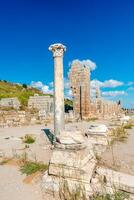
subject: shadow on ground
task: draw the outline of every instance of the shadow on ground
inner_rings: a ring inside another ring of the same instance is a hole
[[[48,138],[52,145],[54,142],[55,137],[54,134],[49,130],[51,129],[42,129],[43,132],[44,130],[44,132]]]

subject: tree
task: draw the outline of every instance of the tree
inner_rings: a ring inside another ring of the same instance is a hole
[[[27,85],[26,84],[22,84],[23,88],[27,89]]]

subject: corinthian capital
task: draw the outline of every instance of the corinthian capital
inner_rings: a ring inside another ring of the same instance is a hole
[[[53,44],[49,46],[49,50],[53,52],[53,57],[62,57],[65,51],[66,51],[66,47],[63,45],[59,43],[55,43],[57,44]]]

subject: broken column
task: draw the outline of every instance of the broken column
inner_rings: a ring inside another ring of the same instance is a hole
[[[49,50],[53,52],[54,64],[54,130],[55,136],[60,134],[60,131],[63,130],[64,130],[64,86],[63,69],[63,55],[66,50],[66,47],[63,45],[58,43],[56,44],[50,45]]]

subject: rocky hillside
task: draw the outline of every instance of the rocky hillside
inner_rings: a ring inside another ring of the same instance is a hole
[[[0,100],[1,98],[14,97],[18,97],[18,98],[20,101],[22,105],[27,105],[28,100],[29,96],[33,96],[36,93],[40,95],[43,95],[42,91],[39,90],[35,88],[30,87],[25,84],[18,84],[5,81],[0,81]]]

